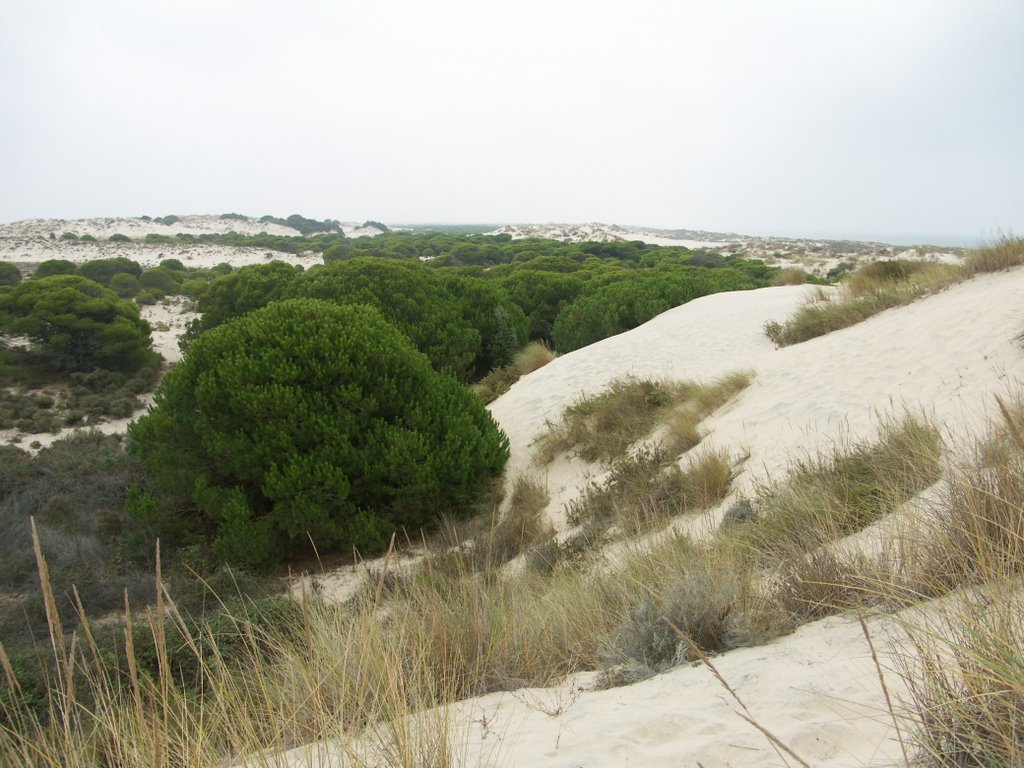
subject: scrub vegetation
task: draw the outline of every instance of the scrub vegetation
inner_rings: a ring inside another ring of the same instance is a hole
[[[184,341],[184,360],[164,376],[151,413],[135,422],[126,439],[85,432],[31,454],[11,445],[0,451],[0,765],[257,765],[280,750],[330,738],[350,765],[453,765],[463,747],[445,705],[476,694],[552,684],[575,672],[597,670],[602,685],[623,685],[736,647],[757,645],[832,612],[928,605],[927,621],[896,614],[906,636],[900,670],[911,694],[899,724],[915,752],[907,766],[1018,765],[1024,712],[1019,577],[1024,568],[1024,405],[1002,404],[1002,422],[968,461],[948,458],[937,425],[914,413],[883,422],[876,439],[795,460],[789,470],[744,498],[729,497],[743,446],[702,447],[701,422],[750,385],[750,373],[701,384],[627,378],[571,405],[534,447],[538,464],[497,490],[509,443],[466,384],[483,379],[489,391],[561,353],[640,323],[671,305],[706,293],[796,280],[755,262],[630,243],[561,244],[475,235],[387,233],[351,242],[325,222],[303,221],[306,244],[322,239],[326,265],[303,272],[283,263],[196,272],[171,261],[148,271],[117,260],[87,270],[54,262],[0,293],[0,333],[30,341],[0,348],[3,382],[14,393],[0,402],[34,422],[65,396],[88,420],[90,386],[134,395],[157,376],[145,328],[131,299],[178,291],[193,295],[203,314]],[[352,551],[386,553],[355,596],[340,604],[310,588],[286,597],[276,577],[292,565],[339,562]],[[959,279],[952,270],[895,263],[851,274],[842,290],[853,300],[892,294],[903,302]],[[543,465],[566,456],[593,462],[607,473],[562,509],[575,529],[556,537]],[[968,261],[970,271],[1001,269],[1021,260],[1019,240],[1008,239]],[[900,522],[879,553],[845,546],[852,538],[894,519]],[[41,319],[57,290],[68,300],[67,334],[48,335]],[[697,514],[716,524],[698,539],[680,531]],[[916,513],[908,502],[931,488],[935,501]]]

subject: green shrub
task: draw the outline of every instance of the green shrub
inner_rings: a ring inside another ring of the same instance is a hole
[[[409,338],[417,349],[426,355],[437,371],[450,373],[464,381],[470,379],[482,350],[482,335],[465,317],[462,304],[447,287],[446,282],[436,271],[421,265],[385,259],[367,259],[361,258],[332,263],[302,275],[295,284],[294,292],[297,296],[322,299],[338,303],[367,305],[375,308]],[[494,303],[486,309],[491,313],[489,321],[494,322]]]
[[[86,262],[77,268],[77,274],[105,286],[109,286],[114,275],[120,273],[127,273],[139,278],[142,273],[142,267],[137,263],[125,257],[115,257],[113,258],[99,259]]]
[[[530,263],[530,268],[517,269],[501,281],[503,286],[512,298],[526,313],[530,321],[530,338],[550,339],[554,323],[560,312],[579,296],[584,286],[584,280],[576,275],[544,271],[535,268],[536,260]]]
[[[155,407],[130,427],[129,435],[164,492],[192,501],[199,510],[197,524],[212,532],[217,552],[226,559],[265,566],[312,538],[320,548],[379,548],[401,526],[413,530],[432,524],[441,514],[466,514],[489,479],[499,473],[509,453],[507,440],[475,397],[450,379],[437,375],[403,335],[371,309],[312,300],[292,300],[275,303],[203,334],[192,343],[182,362],[167,375],[157,392]]]
[[[138,283],[141,288],[162,295],[174,294],[178,292],[181,279],[181,275],[169,268],[161,266],[144,270],[138,278]]]
[[[32,278],[40,278],[54,275],[69,274],[77,274],[77,265],[69,260],[57,259],[50,259],[40,263],[33,272]]]
[[[118,233],[116,233],[111,235],[108,239],[111,242],[130,242],[130,238],[125,235]]]
[[[135,276],[129,273],[122,272],[114,275],[111,278],[109,287],[121,298],[131,298],[135,296],[139,289],[139,281]]]
[[[13,287],[18,285],[21,281],[22,277],[20,269],[12,263],[4,261],[0,263],[0,286],[9,286]]]
[[[201,320],[190,327],[184,341],[185,346],[201,333],[219,326],[231,319],[263,307],[270,303],[287,297],[292,285],[300,273],[292,266],[282,261],[274,261],[267,264],[254,265],[243,267],[233,272],[229,269],[201,287],[191,285],[187,291],[200,291],[198,309],[202,316]],[[188,285],[194,281],[187,281],[183,286]]]
[[[100,368],[130,371],[156,364],[159,358],[151,349],[150,328],[147,322],[141,319],[135,306],[118,298],[116,294],[94,282],[79,276],[57,275],[25,281],[7,295],[0,296],[0,331],[28,336],[33,354],[57,370],[78,371]]]
[[[641,325],[660,313],[704,295],[721,291],[750,289],[758,285],[753,279],[735,270],[727,269],[706,269],[695,267],[678,267],[649,273],[641,273],[596,289],[577,298],[558,315],[552,329],[552,335],[557,350],[563,354]]]

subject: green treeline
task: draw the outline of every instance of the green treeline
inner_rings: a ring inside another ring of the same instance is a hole
[[[468,382],[507,362],[514,350],[529,340],[544,340],[564,353],[638,326],[667,309],[714,292],[767,286],[778,271],[758,261],[641,243],[564,243],[541,239],[511,240],[508,236],[386,233],[377,237],[338,241],[324,250],[325,264],[304,272],[280,262],[245,267],[213,280],[199,296],[198,308],[204,317],[191,328],[187,342],[232,318],[281,299],[302,297],[373,306],[408,336],[437,368]]]

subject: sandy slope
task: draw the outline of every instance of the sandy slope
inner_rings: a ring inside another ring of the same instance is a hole
[[[882,416],[901,413],[904,408],[923,410],[951,428],[962,431],[994,406],[993,394],[1005,393],[1024,373],[1024,354],[1016,338],[1024,329],[1024,308],[1019,299],[1024,286],[1024,269],[1009,273],[986,275],[905,307],[890,310],[853,327],[791,347],[776,349],[761,331],[766,320],[782,320],[799,307],[813,289],[798,286],[709,295],[664,313],[641,327],[564,356],[520,381],[490,409],[509,436],[513,452],[507,474],[547,474],[554,501],[551,510],[557,520],[557,505],[597,468],[579,461],[559,460],[545,470],[532,465],[531,441],[576,397],[601,391],[612,380],[623,375],[708,380],[736,370],[753,370],[755,382],[726,408],[708,420],[706,445],[728,448],[736,457],[749,454],[735,488],[748,493],[756,482],[782,470],[792,458],[845,440],[869,438],[876,433]]]
[[[743,367],[756,371],[756,382],[724,411],[707,422],[708,442],[749,455],[737,484],[742,491],[770,474],[778,474],[791,457],[829,448],[833,443],[873,436],[882,417],[906,408],[924,411],[946,425],[952,448],[963,444],[959,437],[977,430],[997,395],[1013,389],[1024,374],[1024,352],[1017,337],[1024,329],[1024,270],[983,276],[907,307],[891,310],[857,326],[797,346],[776,350],[759,332],[765,319],[781,318],[798,305],[805,288],[781,288],[710,296],[669,311],[638,329],[565,356],[526,378],[493,405],[492,411],[509,434],[513,448],[512,473],[529,470],[529,443],[538,431],[580,392],[595,392],[621,374],[709,378]],[[503,745],[508,765],[585,766],[755,766],[783,764],[763,737],[735,714],[737,706],[705,668],[684,667],[628,688],[578,693],[560,717],[547,716],[535,702],[551,701],[555,693],[539,692],[487,697],[462,706],[472,721],[485,712],[493,730],[509,725]],[[714,661],[760,722],[816,766],[894,765],[900,755],[860,627],[849,617],[835,617],[809,625],[767,646],[724,653]],[[552,470],[566,490],[556,487],[554,506],[573,494],[590,468],[568,462]],[[470,755],[476,757],[485,741],[479,724],[469,729]],[[890,648],[878,619],[874,627],[876,644]]]
[[[809,289],[792,287],[713,295],[669,311],[637,329],[564,356],[520,381],[491,407],[513,444],[509,480],[521,472],[546,475],[553,494],[548,514],[560,523],[561,507],[598,468],[564,460],[543,471],[531,465],[530,443],[545,423],[581,393],[596,393],[621,374],[706,379],[739,369],[753,369],[756,383],[706,424],[708,442],[748,456],[737,483],[741,491],[782,470],[792,457],[829,449],[835,443],[874,436],[882,419],[905,408],[930,414],[946,425],[952,449],[965,444],[962,436],[974,432],[994,406],[993,396],[1013,389],[1024,374],[1024,352],[1017,337],[1024,329],[1024,269],[980,277],[906,307],[890,310],[859,325],[794,347],[776,350],[760,331],[766,319],[783,319],[801,304]],[[462,702],[453,708],[463,765],[617,768],[623,766],[734,768],[785,765],[765,737],[737,714],[740,707],[704,666],[690,664],[629,687],[593,691],[591,673],[570,678],[561,688],[500,693]],[[903,762],[867,643],[855,617],[837,616],[807,625],[765,646],[733,650],[713,660],[755,719],[817,768],[894,766]],[[342,765],[334,744],[307,745],[280,757],[282,766]],[[898,650],[898,632],[886,616],[869,619],[873,640],[889,666]],[[885,674],[894,697],[902,691],[897,675]],[[710,529],[718,512],[702,516]]]

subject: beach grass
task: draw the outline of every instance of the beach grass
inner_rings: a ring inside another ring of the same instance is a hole
[[[807,303],[792,316],[784,321],[768,321],[764,327],[765,335],[779,347],[800,343],[851,326],[891,308],[908,304],[922,297],[943,289],[967,277],[968,273],[963,267],[930,262],[897,260],[867,264],[846,276],[837,293],[816,292]]]
[[[663,423],[666,428],[666,451],[676,456],[700,443],[699,423],[753,382],[752,373],[740,371],[732,373],[708,383],[646,379],[630,376],[614,380],[600,393],[580,397],[565,409],[558,421],[548,421],[545,431],[534,441],[536,462],[542,465],[549,464],[559,455],[567,453],[587,461],[613,462],[621,458],[632,445]]]

